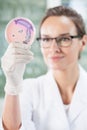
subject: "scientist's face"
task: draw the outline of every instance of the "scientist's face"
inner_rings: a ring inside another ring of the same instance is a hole
[[[41,38],[43,39],[41,45],[41,50],[45,61],[47,65],[50,69],[56,69],[63,70],[70,67],[71,66],[77,65],[79,53],[83,50],[84,43],[83,45],[82,39],[79,38],[77,33],[76,28],[73,22],[68,18],[64,16],[50,16],[44,21],[41,27],[40,34],[41,32]],[[77,36],[77,38],[73,38],[69,39],[70,37],[71,36]],[[49,40],[49,38],[55,38],[58,37],[58,39],[57,40],[53,39]],[[58,40],[58,45],[57,43]],[[49,43],[49,47],[48,45]]]

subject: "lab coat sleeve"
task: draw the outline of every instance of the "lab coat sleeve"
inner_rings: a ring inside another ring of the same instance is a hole
[[[21,130],[36,130],[35,125],[32,118],[33,118],[33,90],[35,85],[34,84],[34,79],[27,79],[23,81],[23,90],[21,94],[20,95],[20,99],[21,113],[22,121],[22,125],[20,129]]]
[[[4,130],[2,124],[2,119],[0,117],[0,130]]]

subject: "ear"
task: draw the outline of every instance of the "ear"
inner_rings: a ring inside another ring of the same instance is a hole
[[[84,50],[86,45],[87,45],[87,35],[85,34],[81,40],[81,51]]]

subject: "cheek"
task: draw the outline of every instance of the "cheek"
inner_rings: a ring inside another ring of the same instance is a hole
[[[78,60],[80,52],[80,47],[76,44],[77,45],[73,46],[72,47],[69,51],[67,55],[68,56],[70,61],[74,61],[73,62]]]

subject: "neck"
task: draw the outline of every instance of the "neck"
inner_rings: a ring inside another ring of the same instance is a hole
[[[76,84],[78,80],[79,76],[79,68],[80,67],[76,66],[74,67],[73,67],[69,69],[69,68],[66,70],[59,70],[53,71],[53,74],[59,89],[62,96],[63,98],[63,96],[66,97],[68,98],[66,99],[71,99],[72,96],[74,92]],[[68,102],[70,102],[69,100]]]

